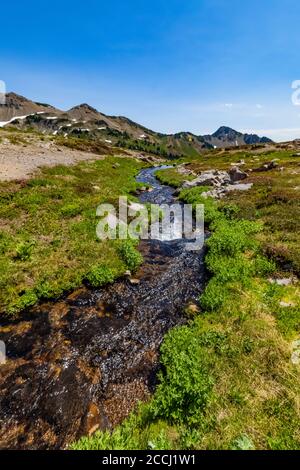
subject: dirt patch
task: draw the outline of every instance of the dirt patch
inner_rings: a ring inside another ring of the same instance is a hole
[[[104,156],[57,146],[55,143],[38,141],[34,143],[30,143],[25,146],[12,144],[4,140],[0,145],[0,181],[6,181],[18,179],[30,178],[40,167],[47,166],[53,166],[61,164],[66,165],[72,165],[80,161],[89,160],[103,159]]]

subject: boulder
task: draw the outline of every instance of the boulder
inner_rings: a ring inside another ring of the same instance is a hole
[[[252,170],[255,171],[260,172],[267,171],[271,170],[277,167],[278,165],[277,161],[275,160],[270,161],[272,162],[268,162],[264,164],[260,167],[256,169]]]
[[[224,171],[216,171],[211,170],[203,172],[200,176],[191,181],[187,181],[183,184],[182,188],[186,189],[189,188],[200,186],[213,186],[217,187],[230,183],[231,181],[230,177],[228,173]]]
[[[189,169],[184,166],[180,166],[177,168],[177,172],[180,174],[185,175],[189,175],[194,174],[192,170]]]
[[[202,193],[202,197],[206,198],[210,197],[216,199],[220,199],[225,196],[226,193],[225,188],[221,187],[222,188],[216,188],[209,191],[205,192]]]
[[[231,168],[229,172],[230,178],[232,183],[242,180],[248,177],[248,174],[240,169],[239,167],[235,166]]]
[[[185,181],[182,187],[185,189],[186,188],[190,188],[198,186],[213,185],[215,181],[215,177],[212,171],[210,172],[204,172],[199,176],[191,181]]]
[[[221,186],[225,185],[230,184],[231,180],[229,173],[225,171],[216,171],[215,174],[216,180]]]
[[[242,183],[238,184],[230,184],[225,186],[217,187],[209,191],[202,193],[203,198],[211,197],[217,199],[222,199],[228,192],[233,191],[245,191],[250,189],[253,185],[253,183]]]
[[[226,192],[235,191],[246,191],[252,188],[253,184],[254,183],[236,183],[232,185],[229,185],[225,188]]]

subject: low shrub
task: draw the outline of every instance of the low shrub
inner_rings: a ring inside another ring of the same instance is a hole
[[[18,299],[8,306],[7,310],[8,314],[12,315],[16,315],[19,311],[24,310],[34,305],[38,300],[38,298],[34,290],[28,290],[18,298]]]
[[[208,283],[204,292],[201,296],[199,300],[200,300],[200,304],[203,309],[207,311],[213,311],[221,307],[225,302],[228,298],[230,293],[227,284],[220,284],[218,280],[213,277]]]
[[[128,240],[130,239],[120,242],[118,249],[121,257],[126,265],[127,268],[131,271],[136,271],[138,267],[139,267],[143,260],[143,258],[141,254],[137,251],[136,246],[138,242],[135,240]]]
[[[219,282],[234,282],[239,281],[246,285],[249,278],[253,273],[254,269],[252,263],[242,254],[238,254],[233,257],[216,255],[215,253],[209,253],[206,258],[206,264],[208,268],[211,273],[215,274]]]
[[[205,356],[205,352],[202,347],[199,337],[195,336],[193,329],[188,327],[182,327],[171,330],[164,340],[161,349],[161,360],[163,371],[159,375],[160,384],[158,386],[153,400],[151,404],[151,410],[155,418],[161,418],[180,423],[197,423],[208,402],[212,397],[213,380],[209,372]]]
[[[220,255],[235,256],[239,253],[247,250],[248,249],[254,249],[257,245],[251,236],[261,230],[261,226],[253,222],[243,220],[237,221],[229,221],[224,218],[215,222],[213,227],[214,231],[207,243],[210,252],[217,256]]]
[[[78,204],[74,203],[70,203],[63,206],[60,210],[61,215],[64,217],[73,217],[81,213],[83,207]]]
[[[115,272],[111,269],[108,267],[104,265],[94,265],[91,269],[86,276],[86,278],[90,284],[94,287],[99,287],[109,283],[113,282],[116,276]]]
[[[233,204],[226,204],[220,207],[220,211],[224,214],[227,219],[232,219],[236,218],[236,217],[240,211],[240,209],[237,205]]]
[[[261,255],[257,255],[254,261],[256,275],[260,276],[264,276],[269,275],[275,272],[276,270],[276,264],[273,260],[269,260],[269,259]]]
[[[18,244],[16,248],[16,252],[15,259],[18,260],[24,261],[30,259],[33,249],[35,245],[35,241],[31,241],[27,242],[22,242]]]
[[[206,198],[202,196],[202,193],[210,189],[210,187],[206,187],[195,187],[191,189],[185,189],[180,192],[179,199],[188,204],[197,205],[195,204],[200,204],[204,205],[205,212],[204,213],[205,224],[208,226],[213,222],[215,222],[219,219],[223,217],[223,214],[219,211],[215,202],[212,198]]]

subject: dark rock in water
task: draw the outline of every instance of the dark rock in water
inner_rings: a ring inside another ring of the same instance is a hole
[[[6,343],[8,360],[1,368],[0,387],[0,448],[13,449],[49,449],[64,448],[71,442],[98,429],[109,429],[121,422],[138,403],[148,399],[156,383],[156,373],[159,367],[159,348],[164,336],[169,329],[186,321],[184,310],[187,304],[196,304],[205,282],[204,251],[185,251],[185,240],[166,242],[149,240],[141,242],[140,246],[145,262],[135,276],[139,283],[131,285],[128,275],[103,289],[93,290],[84,288],[55,303],[49,302],[34,308],[18,321],[8,322],[0,328],[0,337]],[[154,169],[146,169],[139,175],[138,180],[152,185],[154,191],[141,193],[141,200],[151,202],[172,202],[174,189],[160,185],[153,175]]]

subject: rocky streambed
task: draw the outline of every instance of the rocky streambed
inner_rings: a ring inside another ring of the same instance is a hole
[[[185,240],[162,241],[149,240],[141,242],[140,249],[144,256],[144,262],[134,279],[125,277],[102,289],[83,288],[55,302],[47,302],[28,311],[18,321],[4,322],[0,325],[0,339],[5,342],[7,350],[7,362],[0,366],[0,447],[12,449],[49,449],[64,448],[71,442],[98,429],[110,429],[122,421],[135,407],[139,401],[147,400],[154,389],[159,362],[159,348],[164,336],[169,329],[186,321],[183,311],[187,304],[196,301],[205,284],[204,251],[185,251]],[[158,168],[142,170],[138,177],[138,181],[151,184],[154,190],[142,192],[140,202],[171,203],[174,199],[174,189],[159,184],[153,174]]]

